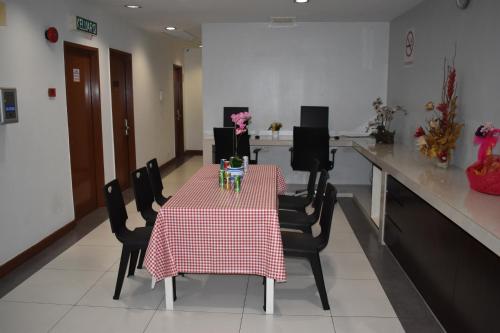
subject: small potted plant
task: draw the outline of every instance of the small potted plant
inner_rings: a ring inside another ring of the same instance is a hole
[[[272,131],[272,138],[275,139],[279,139],[279,132],[282,127],[282,124],[279,122],[274,122],[272,123],[271,123],[268,129]]]
[[[233,139],[233,147],[234,149],[233,156],[230,161],[231,167],[234,168],[238,168],[242,169],[243,161],[241,157],[242,156],[238,156],[238,148],[239,140],[241,135],[247,132],[247,127],[251,118],[251,114],[248,112],[239,112],[241,113],[232,114],[231,119],[234,124],[235,133]]]
[[[395,114],[399,112],[406,114],[406,110],[402,107],[398,105],[394,107],[384,106],[382,100],[379,96],[372,104],[376,115],[375,119],[369,123],[369,127],[372,131],[372,134],[375,138],[377,143],[393,144],[394,142],[395,131],[391,131],[390,126]]]

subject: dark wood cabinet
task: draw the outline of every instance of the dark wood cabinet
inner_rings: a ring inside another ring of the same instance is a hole
[[[492,313],[500,311],[500,258],[414,193],[390,176],[387,185],[386,220],[385,225],[385,242],[420,292],[443,326],[450,332],[487,332],[500,331],[500,317]]]

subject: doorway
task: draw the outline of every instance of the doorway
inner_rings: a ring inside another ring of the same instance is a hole
[[[182,67],[177,65],[173,65],[174,91],[174,106],[175,128],[175,154],[176,158],[181,157],[184,153],[184,140],[183,107],[183,76]]]
[[[64,42],[64,48],[68,127],[74,209],[76,220],[104,204],[104,195],[102,191],[104,184],[104,173],[100,97],[99,74],[98,49],[68,42]]]
[[[130,174],[136,168],[135,141],[133,99],[132,62],[132,55],[118,50],[110,49],[110,63],[111,85],[112,109],[114,142],[115,164],[116,177],[118,180],[122,190],[127,189],[130,185]]]

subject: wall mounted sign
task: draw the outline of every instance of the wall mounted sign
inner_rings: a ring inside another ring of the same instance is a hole
[[[80,82],[80,69],[78,68],[73,68],[73,82]]]
[[[415,48],[415,30],[416,29],[412,28],[407,31],[405,35],[404,46],[404,63],[407,65],[413,64],[414,60]]]
[[[83,32],[88,33],[92,35],[97,36],[97,23],[82,17],[78,16],[76,16],[76,29]]]
[[[0,26],[5,26],[6,24],[6,12],[5,3],[2,1],[0,1]]]

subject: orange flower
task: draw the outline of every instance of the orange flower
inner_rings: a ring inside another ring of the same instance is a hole
[[[426,111],[433,111],[435,107],[434,103],[431,101],[430,101],[426,103],[425,106]]]

